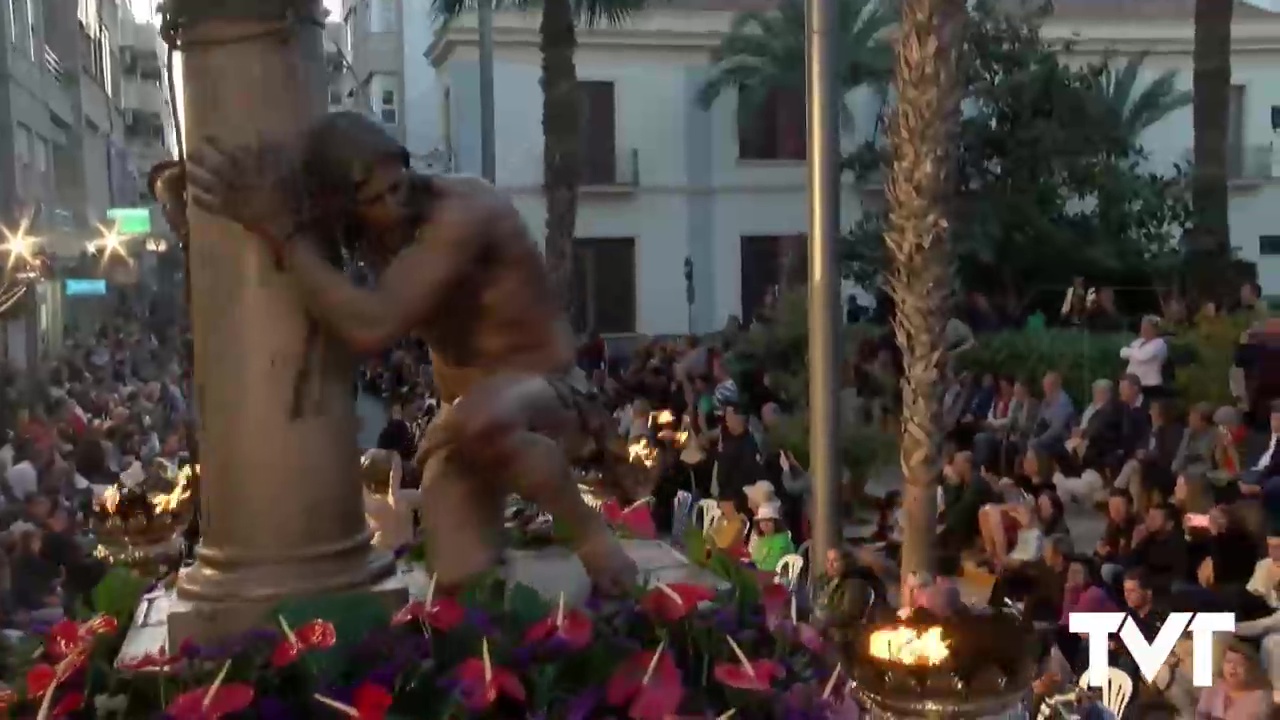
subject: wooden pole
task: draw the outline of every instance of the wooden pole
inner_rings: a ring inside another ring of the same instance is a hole
[[[348,351],[326,336],[307,347],[305,313],[287,277],[275,268],[262,241],[227,219],[189,209],[191,302],[201,453],[201,538],[195,565],[182,573],[177,584],[177,604],[170,615],[170,641],[230,634],[260,623],[266,610],[288,597],[365,588],[390,574],[393,559],[372,549],[362,504],[353,396],[354,362]],[[299,144],[311,122],[327,110],[320,0],[180,0],[169,7],[181,24],[177,33],[183,54],[184,112],[189,148],[213,138],[227,147],[262,141]],[[311,370],[300,417],[290,417],[293,382],[308,353]]]

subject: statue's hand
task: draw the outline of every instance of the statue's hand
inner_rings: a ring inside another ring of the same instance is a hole
[[[186,171],[189,199],[196,206],[205,211],[229,218],[270,243],[278,253],[296,231],[299,224],[303,195],[294,160],[279,146],[263,144],[226,148],[210,137],[189,155]]]

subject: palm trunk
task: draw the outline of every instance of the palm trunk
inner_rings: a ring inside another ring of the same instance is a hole
[[[544,252],[553,288],[563,290],[566,309],[571,319],[579,299],[571,290],[573,251],[581,160],[579,139],[580,131],[579,95],[574,60],[576,40],[572,0],[546,0],[543,4],[540,29],[540,48],[542,55],[544,158],[544,189],[547,214]]]
[[[1189,281],[1201,299],[1218,299],[1224,280],[1230,282],[1225,271],[1230,255],[1228,208],[1228,133],[1231,72],[1231,27],[1233,12],[1233,0],[1196,0],[1193,60],[1193,120],[1194,132],[1192,189],[1193,225],[1188,233],[1187,246],[1194,256],[1188,266],[1193,269]]]
[[[959,118],[960,90],[957,79],[957,56],[965,9],[949,0],[904,0],[896,58],[895,84],[898,100],[889,128],[892,161],[886,187],[890,216],[885,238],[893,261],[888,274],[888,286],[896,305],[895,332],[904,360],[901,464],[905,479],[903,573],[931,569],[936,525],[936,480],[940,472],[942,429],[940,425],[941,373],[943,362],[943,333],[952,295],[951,260],[946,241],[946,215],[953,190],[955,161],[952,151]]]

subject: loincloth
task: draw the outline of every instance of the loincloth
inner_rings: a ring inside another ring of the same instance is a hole
[[[619,434],[616,420],[581,372],[575,371],[541,376],[559,402],[565,414],[554,427],[530,427],[525,430],[553,438],[564,452],[566,460],[575,473],[596,480],[600,494],[626,501],[633,501],[647,496],[653,483],[648,480],[650,473],[630,462],[628,448]],[[433,432],[446,432],[452,407],[466,398],[460,397],[451,404],[442,404],[440,411],[422,439],[414,464],[423,469],[431,456],[447,447],[449,443],[432,439]]]

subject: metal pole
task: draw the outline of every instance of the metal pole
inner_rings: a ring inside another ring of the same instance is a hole
[[[493,0],[478,0],[479,68],[480,98],[481,150],[482,176],[491,183],[496,183],[495,131],[494,124],[494,85],[493,78],[494,68],[493,45]]]
[[[836,261],[836,244],[839,238],[839,141],[837,131],[837,104],[832,30],[835,26],[836,0],[806,0],[806,38],[808,151],[810,219],[809,224],[809,357],[810,469],[813,477],[811,567],[823,567],[827,551],[840,546],[842,535],[839,516],[839,486],[841,477],[837,399],[839,356],[837,321],[839,274]]]

